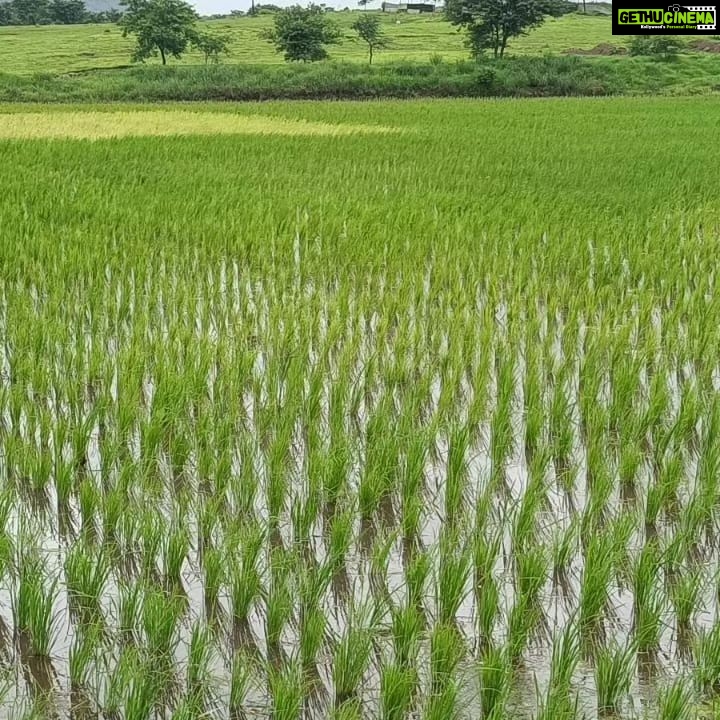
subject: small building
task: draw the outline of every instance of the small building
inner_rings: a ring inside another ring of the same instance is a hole
[[[407,13],[411,14],[432,13],[436,11],[436,7],[435,4],[427,3],[419,3],[391,2],[387,1],[382,3],[382,11],[389,13]]]

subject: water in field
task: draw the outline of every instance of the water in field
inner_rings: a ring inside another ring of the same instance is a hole
[[[667,134],[693,110],[701,133],[704,106],[624,102],[540,104],[441,103],[305,106],[294,122],[396,128],[399,132],[269,137],[141,138],[93,142],[6,142],[18,172],[0,171],[8,191],[1,203],[0,328],[0,716],[100,718],[502,718],[689,717],[720,688],[717,566],[720,414],[715,262],[719,242],[717,219],[694,174],[694,135]],[[590,166],[576,167],[586,113],[609,122],[621,111],[650,116],[641,135],[616,131],[628,155],[638,138],[652,146],[655,134],[678,143],[674,171],[677,208],[654,204],[667,188],[661,166],[626,165],[600,145]],[[646,173],[640,217],[611,220],[606,178],[613,174],[638,193],[635,173]],[[572,174],[577,187],[553,194],[542,181]],[[510,157],[515,185],[495,179]],[[497,143],[472,144],[480,124]],[[444,143],[449,128],[464,148],[456,151]],[[599,188],[595,204],[586,204],[588,187]],[[704,208],[698,216],[687,208],[690,197]],[[301,111],[277,105],[277,117]]]

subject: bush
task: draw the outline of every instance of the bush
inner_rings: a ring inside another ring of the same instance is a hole
[[[496,84],[497,78],[497,74],[495,68],[489,65],[481,65],[478,69],[476,75],[476,80],[478,88],[489,92],[493,90]]]
[[[679,38],[671,36],[637,36],[630,42],[629,49],[630,54],[634,56],[645,56],[668,60],[676,57],[679,52],[685,45]]]

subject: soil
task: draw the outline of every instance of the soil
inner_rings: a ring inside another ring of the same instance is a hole
[[[720,53],[720,42],[703,39],[697,39],[688,43],[688,48],[698,51],[714,53]]]
[[[571,48],[564,51],[564,54],[569,55],[600,56],[609,56],[627,54],[627,48],[607,43],[601,43],[590,49]]]

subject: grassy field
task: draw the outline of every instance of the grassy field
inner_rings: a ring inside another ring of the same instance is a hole
[[[0,716],[89,718],[460,719],[691,718],[698,703],[712,704],[720,687],[719,533],[720,529],[720,330],[717,102],[716,98],[464,101],[88,107],[0,107],[0,268]]]
[[[0,72],[30,74],[38,72],[59,73],[129,65],[132,48],[132,39],[123,39],[116,25],[84,25],[80,26],[0,27]],[[448,59],[466,58],[469,54],[463,45],[463,36],[451,25],[438,17],[381,15],[391,46],[378,54],[376,59],[379,63],[397,60],[420,60],[426,62],[433,53]],[[570,48],[590,48],[601,42],[613,42],[609,17],[570,15],[558,20],[550,20],[540,28],[512,43],[511,52],[523,54],[557,53]],[[282,63],[283,59],[260,34],[271,26],[272,16],[266,15],[253,18],[207,21],[206,25],[232,36],[231,54],[225,62],[240,63]],[[338,12],[333,16],[344,29],[343,44],[330,50],[333,58],[362,61],[366,59],[365,49],[357,40],[350,26],[357,13]],[[202,63],[201,56],[191,52],[179,62],[186,64]]]

